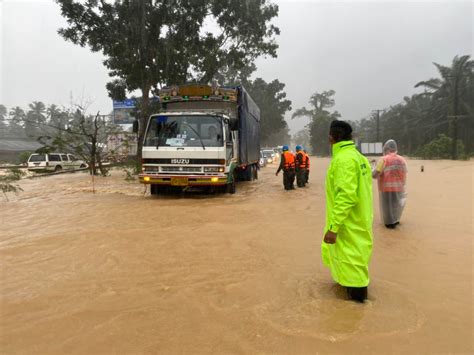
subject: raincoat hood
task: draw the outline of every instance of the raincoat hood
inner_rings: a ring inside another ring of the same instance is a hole
[[[392,138],[385,143],[383,147],[383,151],[384,155],[391,153],[397,153],[398,149],[397,148],[397,143]]]

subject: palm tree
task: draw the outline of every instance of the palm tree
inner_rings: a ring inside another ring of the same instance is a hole
[[[54,104],[51,104],[46,110],[46,112],[47,118],[50,124],[54,125],[58,123],[58,119],[61,113],[61,112],[58,106]]]
[[[46,122],[46,108],[43,102],[35,101],[29,104],[29,110],[27,113],[25,123],[25,131],[28,136],[37,136],[39,132],[39,128],[44,128],[43,126]]]
[[[6,125],[7,109],[5,106],[0,104],[0,135],[2,135],[3,136],[6,132]]]
[[[24,130],[23,125],[25,121],[26,116],[24,110],[18,106],[13,108],[12,108],[9,113],[10,121],[9,128],[10,134],[16,137],[19,137],[24,136]]]
[[[458,132],[458,126],[460,119],[468,123],[461,125],[467,129],[473,124],[468,121],[473,120],[472,113],[468,111],[472,104],[470,101],[472,97],[473,83],[473,77],[474,61],[470,60],[470,55],[455,56],[450,67],[434,63],[441,77],[417,83],[414,87],[423,87],[427,88],[432,96],[432,113],[438,120],[432,124],[442,124],[442,121],[450,122],[453,137],[452,152],[452,159],[456,159],[458,154],[457,150]]]
[[[335,105],[334,95],[335,95],[334,89],[320,93],[316,92],[310,98],[309,102],[313,109],[308,109],[304,107],[298,109],[293,113],[292,118],[301,117],[309,117],[311,121],[307,126],[310,131],[311,144],[313,153],[316,153],[322,155],[329,155],[330,151],[328,140],[328,134],[331,121],[339,118],[340,114],[336,111],[332,112],[332,113],[327,110]]]

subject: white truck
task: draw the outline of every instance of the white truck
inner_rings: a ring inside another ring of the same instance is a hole
[[[203,187],[235,193],[237,180],[249,181],[258,178],[260,151],[260,110],[243,87],[223,87],[193,84],[162,88],[159,93],[161,110],[149,117],[142,152],[142,171],[139,177],[141,183],[150,185],[151,194],[159,194],[166,191],[187,189],[191,187]]]

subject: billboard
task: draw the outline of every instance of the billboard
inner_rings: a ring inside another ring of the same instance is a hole
[[[374,143],[361,143],[361,153],[365,155],[381,155],[383,151],[383,145],[381,142],[378,142]]]
[[[114,124],[132,124],[135,118],[130,114],[135,110],[136,104],[136,100],[132,98],[133,99],[127,99],[123,101],[119,101],[113,100],[113,120]]]
[[[123,101],[119,101],[113,100],[113,124],[132,124],[135,119],[132,115],[136,108],[137,104],[137,99],[133,98],[130,98]],[[159,103],[159,97],[150,97],[150,105],[155,105]]]

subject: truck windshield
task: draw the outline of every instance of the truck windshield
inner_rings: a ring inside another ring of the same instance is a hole
[[[152,117],[146,135],[144,145],[149,146],[187,147],[219,147],[223,146],[223,139],[222,120],[220,117],[203,115],[188,115],[176,116],[158,115]]]

